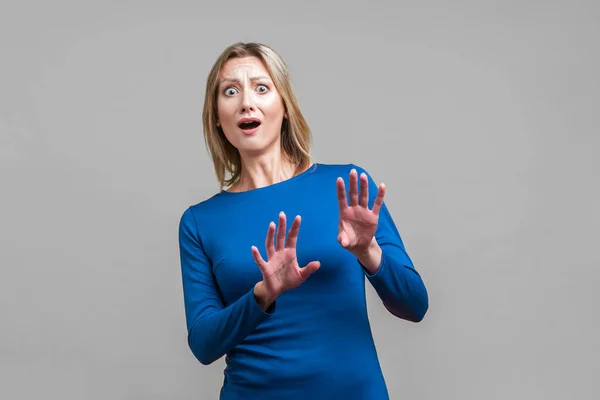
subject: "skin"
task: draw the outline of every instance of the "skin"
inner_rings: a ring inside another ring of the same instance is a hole
[[[294,177],[294,166],[290,164],[281,152],[280,137],[282,120],[287,118],[283,101],[262,61],[255,57],[229,59],[223,67],[220,76],[219,94],[217,99],[218,121],[226,138],[240,152],[243,172],[239,183],[228,191],[244,191],[267,186]],[[381,263],[382,251],[374,236],[378,225],[379,213],[385,197],[385,186],[381,183],[372,209],[368,209],[368,178],[364,173],[359,177],[354,168],[349,175],[349,204],[346,198],[346,188],[343,180],[340,176],[336,182],[339,209],[338,240],[341,246],[354,254],[370,275],[376,273]],[[286,236],[287,216],[282,211],[278,218],[278,224],[271,222],[268,226],[265,243],[267,260],[263,259],[257,247],[252,245],[252,255],[262,274],[263,280],[255,284],[254,293],[259,305],[265,310],[283,293],[299,286],[320,267],[319,261],[313,261],[302,267],[297,264],[296,245],[301,223],[301,216],[294,217]],[[258,117],[262,122],[256,133],[247,136],[238,126],[238,121],[244,117]]]
[[[226,138],[240,152],[242,163],[242,174],[239,183],[228,190],[235,192],[249,190],[270,185],[291,178],[294,174],[294,167],[282,157],[280,141],[281,137],[280,133],[283,120],[286,116],[283,101],[262,61],[256,57],[233,58],[226,62],[220,74],[219,94],[217,99],[218,121]],[[262,122],[257,132],[249,136],[243,133],[238,126],[238,121],[244,117],[258,117]]]

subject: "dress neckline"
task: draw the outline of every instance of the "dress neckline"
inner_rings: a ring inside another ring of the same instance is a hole
[[[303,178],[313,172],[319,164],[315,162],[308,168],[304,171],[292,177],[282,181],[269,185],[244,191],[238,192],[230,192],[226,190],[221,190],[220,195],[236,196],[254,193],[267,190],[278,187],[286,185]]]

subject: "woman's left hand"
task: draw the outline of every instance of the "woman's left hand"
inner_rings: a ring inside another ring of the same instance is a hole
[[[345,248],[359,258],[366,257],[371,249],[375,241],[374,236],[378,225],[379,213],[384,200],[385,192],[385,186],[383,183],[379,186],[377,195],[371,210],[368,207],[369,192],[368,191],[368,176],[363,172],[360,177],[360,195],[359,193],[358,174],[356,170],[352,168],[349,179],[350,183],[349,194],[350,204],[348,204],[344,181],[341,177],[336,180],[338,202],[340,211],[338,230],[338,242]]]

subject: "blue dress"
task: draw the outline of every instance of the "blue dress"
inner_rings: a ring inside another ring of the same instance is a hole
[[[424,283],[413,265],[385,203],[381,209],[375,237],[383,253],[380,269],[371,276],[352,254],[337,242],[339,211],[336,193],[336,179],[342,176],[348,189],[350,169],[366,173],[369,178],[369,208],[373,203],[378,187],[365,170],[355,165],[313,164],[308,170],[286,181],[245,192],[222,192],[185,210],[180,220],[179,239],[182,279],[189,348],[201,364],[208,365],[225,355],[226,367],[219,399],[278,399],[319,399],[370,400],[389,399],[388,392],[380,366],[367,314],[364,278],[373,286],[385,307],[398,318],[416,322],[422,319],[428,308],[428,295]],[[253,293],[254,285],[263,278],[251,254],[251,246],[256,245],[267,261],[264,245],[269,222],[277,220],[280,210],[286,213],[289,228],[294,217],[300,215],[302,220],[297,243],[298,264],[302,267],[311,261],[320,261],[320,268],[298,287],[283,293],[265,312],[258,304]]]

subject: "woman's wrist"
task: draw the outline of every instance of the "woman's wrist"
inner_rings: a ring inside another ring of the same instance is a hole
[[[357,255],[358,260],[360,263],[367,271],[370,275],[374,275],[378,270],[381,264],[382,258],[382,250],[374,237],[367,250],[363,253]]]
[[[257,302],[261,308],[265,311],[272,305],[275,300],[277,296],[272,294],[269,294],[264,285],[264,281],[259,281],[254,288],[254,295]]]

